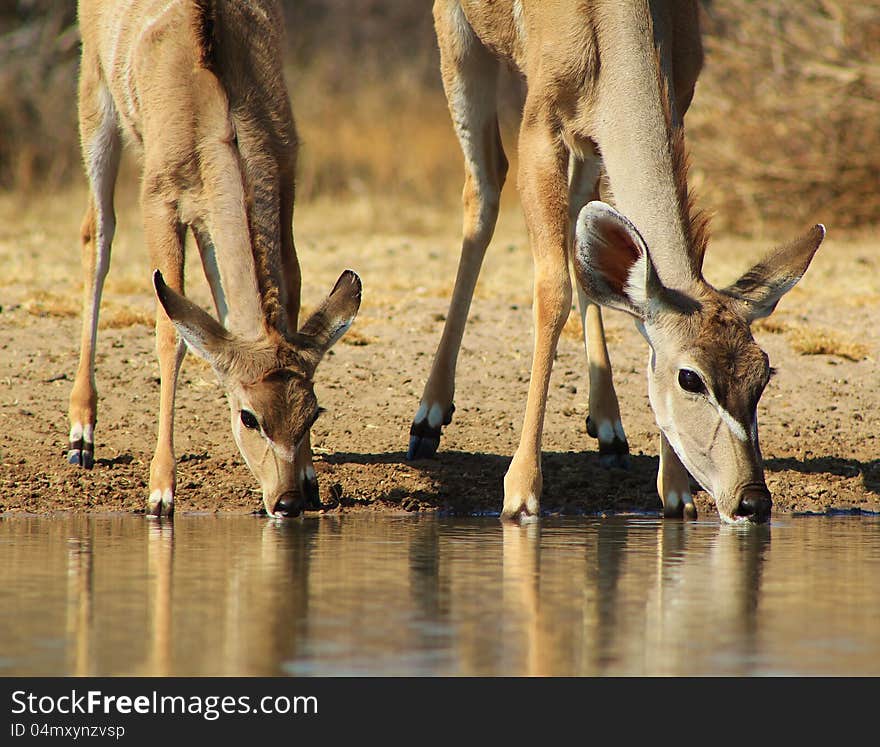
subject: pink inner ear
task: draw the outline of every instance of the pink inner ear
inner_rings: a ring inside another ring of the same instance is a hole
[[[597,253],[596,264],[602,276],[608,284],[611,291],[618,295],[624,295],[624,289],[628,281],[631,268],[641,256],[640,250],[627,231],[616,225],[606,225],[601,233],[605,243],[601,251]]]

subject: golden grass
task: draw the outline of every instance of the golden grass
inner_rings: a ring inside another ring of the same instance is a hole
[[[857,362],[868,357],[869,349],[866,345],[851,340],[837,332],[822,328],[797,327],[789,332],[789,339],[794,350],[803,355],[831,355]]]
[[[353,346],[365,346],[377,342],[378,338],[368,335],[353,329],[349,329],[341,339],[341,343]]]
[[[870,349],[867,345],[853,340],[845,334],[826,328],[793,323],[780,320],[762,319],[755,323],[755,329],[775,334],[784,334],[794,350],[803,355],[830,355],[856,362],[866,359],[869,355]]]
[[[80,306],[68,298],[46,291],[37,291],[32,297],[24,301],[22,306],[30,315],[41,317],[47,317],[66,318],[78,316],[80,312]]]
[[[128,307],[116,307],[102,311],[99,318],[99,329],[120,329],[140,325],[151,328],[155,326],[155,314],[139,309]]]
[[[757,320],[754,325],[755,329],[768,332],[772,334],[781,334],[791,329],[791,325],[788,323],[770,318]]]
[[[868,225],[880,219],[880,191],[875,188],[880,167],[880,6],[858,0],[730,0],[705,6],[703,23],[706,63],[686,119],[693,164],[691,179],[705,206],[715,212],[715,232],[757,235],[802,229],[814,221],[824,221],[833,235],[846,228]],[[371,11],[341,10],[341,4],[331,4],[315,19],[294,7],[287,78],[302,145],[299,156],[298,195],[299,205],[319,199],[344,197],[356,210],[389,197],[445,207],[458,203],[463,179],[462,160],[443,95],[428,2],[419,10],[401,0],[379,0]],[[0,186],[38,192],[70,181],[84,183],[74,114],[78,46],[72,4],[43,2],[44,12],[26,14],[32,48],[13,42],[19,35],[0,38],[0,118],[5,136],[0,141]],[[516,156],[515,75],[502,75],[502,129],[513,176]],[[364,221],[387,234],[421,220],[417,210],[405,215],[371,212]],[[361,42],[329,50],[308,43],[318,29]]]
[[[22,303],[22,307],[31,315],[39,317],[71,318],[80,316],[81,310],[78,297],[75,299],[61,296],[48,291],[38,291]],[[155,324],[155,315],[141,309],[113,304],[107,304],[101,311],[99,318],[99,329],[119,329],[139,325],[151,327]]]
[[[573,308],[562,330],[562,335],[568,339],[578,342],[583,342],[583,334],[580,314],[577,308]],[[605,337],[607,345],[614,344],[621,341],[621,336],[614,330],[605,326]]]

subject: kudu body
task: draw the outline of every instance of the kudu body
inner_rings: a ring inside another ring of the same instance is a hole
[[[602,464],[626,466],[628,446],[620,418],[598,303],[634,314],[651,350],[648,372],[650,400],[661,432],[658,488],[666,515],[694,514],[688,471],[713,497],[723,520],[766,519],[771,507],[758,444],[756,406],[771,372],[766,356],[752,338],[749,322],[772,311],[781,296],[801,278],[825,233],[820,225],[757,265],[727,289],[717,290],[700,273],[707,240],[706,220],[688,194],[682,119],[691,101],[703,58],[696,0],[586,0],[577,3],[564,0],[434,0],[434,14],[444,88],[465,161],[463,241],[460,264],[446,323],[410,434],[409,458],[430,457],[439,445],[442,426],[451,422],[456,362],[472,295],[485,251],[493,233],[507,167],[497,122],[496,85],[500,64],[513,64],[528,84],[518,142],[519,167],[517,181],[534,260],[534,352],[521,440],[504,479],[503,518],[536,516],[542,489],[541,439],[550,374],[558,338],[570,310],[572,295],[568,261],[574,265],[590,378],[588,432],[598,438]],[[606,170],[617,209],[597,201],[600,169]]]
[[[91,196],[82,227],[84,298],[80,362],[70,399],[70,444],[67,461],[88,468],[93,466],[97,398],[94,363],[98,313],[115,228],[114,189],[124,139],[138,147],[142,156],[141,211],[158,296],[156,338],[161,383],[157,445],[151,464],[147,512],[161,516],[173,513],[176,480],[173,434],[175,388],[186,345],[210,362],[225,389],[230,406],[233,436],[246,462],[261,484],[265,509],[271,515],[294,515],[318,497],[308,432],[319,411],[312,378],[322,356],[352,322],[360,304],[360,280],[347,270],[315,313],[299,328],[301,278],[292,232],[297,137],[282,68],[283,17],[278,2],[235,0],[80,0],[78,9],[82,46],[79,92],[80,137]],[[220,322],[184,298],[184,241],[187,228],[193,232]]]

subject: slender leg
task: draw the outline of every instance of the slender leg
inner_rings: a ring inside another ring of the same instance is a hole
[[[569,225],[568,220],[567,150],[560,136],[527,96],[520,133],[518,186],[525,215],[534,262],[534,349],[528,397],[520,442],[504,480],[504,500],[502,519],[518,519],[537,515],[542,488],[541,459],[541,441],[549,382],[559,336],[570,311],[572,290],[568,266]]]
[[[150,481],[147,514],[173,516],[176,484],[176,465],[173,440],[175,397],[178,374],[185,351],[185,344],[178,336],[174,326],[157,299],[156,344],[160,370],[160,399],[157,443],[150,469]],[[179,222],[175,205],[169,203],[158,193],[145,186],[142,196],[142,209],[145,233],[152,264],[161,271],[167,285],[180,294],[184,294],[184,228]]]
[[[218,318],[222,325],[226,325],[228,313],[228,303],[221,278],[216,253],[216,248],[205,225],[200,223],[192,225],[192,229],[201,258],[204,271],[211,292]]]
[[[69,448],[67,458],[70,463],[90,469],[94,463],[94,432],[97,416],[97,392],[94,369],[99,309],[105,277],[108,271],[115,226],[113,195],[119,164],[121,145],[115,110],[109,95],[95,68],[85,55],[80,83],[79,114],[81,140],[90,189],[89,203],[82,223],[81,236],[83,278],[83,302],[81,339],[79,364],[69,401]]]
[[[589,413],[586,424],[588,434],[599,441],[600,464],[605,467],[616,467],[627,468],[629,464],[629,448],[621,421],[618,400],[614,387],[612,370],[605,337],[601,308],[587,297],[582,288],[578,284],[577,289],[584,341],[589,371]],[[595,153],[583,162],[571,155],[569,163],[569,212],[572,242],[577,217],[582,207],[589,201],[598,198],[598,184],[601,162]]]
[[[665,437],[661,431],[660,438],[660,461],[657,479],[657,489],[663,503],[663,512],[665,517],[681,517],[695,519],[697,515],[691,492],[689,475]]]
[[[442,426],[450,423],[454,409],[454,384],[457,359],[473,294],[487,246],[493,234],[497,218],[501,190],[507,173],[507,161],[502,148],[496,110],[496,84],[498,64],[481,44],[469,27],[456,29],[454,33],[472,38],[451,43],[452,30],[442,31],[442,16],[436,13],[441,53],[441,70],[448,103],[465,162],[465,183],[463,191],[463,236],[461,256],[454,288],[442,335],[418,409],[411,427],[407,459],[433,457],[439,445]]]
[[[584,343],[590,375],[590,413],[587,417],[587,433],[593,437],[599,439],[599,463],[604,467],[629,467],[629,448],[620,418],[620,408],[614,388],[614,382],[602,318],[602,309],[588,298],[579,284],[577,289]],[[599,199],[599,174],[602,163],[595,152],[583,161],[571,156],[568,169],[569,185],[568,213],[571,226],[571,240],[574,241],[575,224],[582,207],[590,201]]]

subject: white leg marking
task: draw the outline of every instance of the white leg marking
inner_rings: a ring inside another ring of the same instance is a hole
[[[597,427],[598,439],[600,443],[608,444],[614,442],[615,428],[611,422],[606,420],[598,424]]]
[[[520,521],[525,521],[526,517],[537,518],[539,504],[537,498],[532,492],[524,499],[518,498],[514,498],[510,500],[505,500],[504,505],[505,509],[511,514],[518,514]],[[512,509],[508,511],[508,506]]]
[[[436,428],[440,426],[443,420],[444,413],[443,410],[439,404],[432,404],[428,413],[428,423],[432,428]]]
[[[675,509],[681,504],[681,499],[678,493],[674,490],[669,490],[666,495],[664,502],[664,507],[668,510]]]
[[[618,438],[622,441],[626,441],[626,436],[622,424],[620,420],[615,420],[613,426],[614,432]]]
[[[157,489],[151,492],[149,499],[149,505],[150,509],[155,509],[160,503],[167,508],[173,507],[173,493],[170,487],[163,490]]]
[[[421,403],[419,407],[415,416],[414,421],[418,423],[424,420],[427,415],[428,411],[428,407],[426,403]]]

